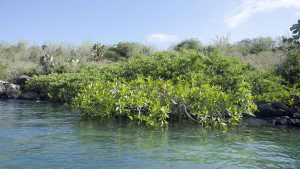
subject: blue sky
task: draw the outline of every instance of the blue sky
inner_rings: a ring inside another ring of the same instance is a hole
[[[0,0],[0,41],[15,42],[19,40],[25,40],[33,43],[40,44],[46,41],[63,42],[68,42],[78,44],[84,41],[91,41],[100,42],[106,44],[113,44],[122,41],[134,41],[153,45],[159,48],[165,48],[172,44],[184,39],[191,38],[197,38],[205,43],[209,43],[217,36],[229,35],[232,42],[245,38],[249,38],[261,36],[273,36],[290,35],[289,27],[300,18],[300,0],[46,0]]]

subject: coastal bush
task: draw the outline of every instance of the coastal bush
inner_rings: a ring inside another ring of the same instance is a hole
[[[238,47],[238,48],[244,55],[249,54],[257,54],[263,51],[270,51],[274,49],[275,47],[276,41],[269,37],[259,37],[261,38],[245,39],[244,39],[234,44]]]
[[[204,47],[201,42],[197,39],[193,38],[185,40],[184,40],[175,45],[174,45],[173,49],[176,51],[189,50],[198,50],[198,51],[204,48]]]
[[[166,124],[177,115],[205,126],[217,125],[221,126],[225,126],[229,124],[235,124],[245,115],[251,115],[256,108],[255,102],[265,102],[280,101],[291,105],[291,97],[295,90],[286,86],[283,78],[274,76],[270,73],[259,70],[249,64],[243,63],[238,60],[222,56],[217,53],[211,53],[208,55],[195,51],[184,51],[174,52],[168,51],[155,53],[148,57],[134,57],[129,62],[112,64],[102,68],[90,66],[84,66],[76,73],[54,74],[33,77],[27,82],[27,89],[34,89],[43,96],[55,101],[70,102],[76,109],[80,109],[83,115],[89,117],[109,117],[113,116],[129,118],[129,119],[152,125]]]
[[[195,83],[191,83],[188,81],[181,81],[175,84],[172,81],[160,79],[155,80],[151,77],[145,78],[141,77],[128,82],[123,79],[112,82],[101,82],[89,85],[82,93],[78,95],[73,103],[74,107],[81,110],[84,116],[93,117],[104,117],[108,118],[112,116],[126,117],[132,120],[152,125],[163,125],[168,124],[168,119],[172,116],[181,116],[193,121],[203,126],[212,125],[220,125],[224,127],[228,124],[236,124],[243,116],[243,114],[250,114],[256,108],[252,100],[252,96],[247,83],[242,83],[237,90],[240,92],[224,92],[220,86],[212,86],[208,84],[199,86]]]
[[[300,85],[300,52],[296,51],[294,51],[290,53],[284,61],[275,71],[275,73],[276,73],[282,77],[291,84],[294,85],[296,85],[299,89]]]
[[[293,103],[293,97],[292,97],[295,93],[295,95],[300,94],[298,90],[296,88],[290,87],[286,85],[286,81],[284,79],[269,72],[252,72],[246,77],[250,80],[247,81],[252,84],[252,93],[254,97],[254,101],[257,102],[273,102],[278,101],[284,103],[288,105],[292,105]]]

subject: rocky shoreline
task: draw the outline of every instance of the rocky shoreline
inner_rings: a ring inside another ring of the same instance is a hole
[[[26,90],[25,88],[25,84],[29,77],[25,75],[21,75],[23,76],[19,76],[19,77],[16,84],[3,81],[0,80],[0,99],[11,99],[30,100],[35,100],[35,101],[39,99],[38,94],[34,92]]]
[[[280,102],[264,103],[257,103],[258,109],[256,112],[254,112],[256,118],[264,119],[274,124],[275,125],[284,125],[289,126],[300,127],[300,104],[299,106],[300,101],[300,97],[298,96],[296,97],[295,98],[295,103],[293,106],[289,106]]]
[[[295,96],[294,100],[294,104],[293,106],[289,106],[285,104],[280,102],[264,103],[256,103],[258,107],[258,110],[254,112],[255,116],[255,118],[264,119],[269,122],[273,123],[275,125],[283,125],[287,126],[300,127],[300,96]],[[25,85],[26,81],[31,77],[24,75],[22,75],[18,77],[17,82],[16,84],[3,81],[0,80],[0,100],[9,99],[29,100],[36,101],[40,99],[39,94],[29,90],[26,90]]]

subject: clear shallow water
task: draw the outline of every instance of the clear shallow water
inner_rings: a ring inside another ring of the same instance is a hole
[[[178,124],[167,127],[151,127],[107,121],[102,123],[82,120],[73,112],[57,104],[28,102],[24,101],[6,101],[0,103],[0,168],[124,168],[300,168],[300,129],[276,128],[262,122],[255,122],[256,126],[250,122],[245,126],[224,132],[220,131],[203,130],[193,125],[188,126]]]

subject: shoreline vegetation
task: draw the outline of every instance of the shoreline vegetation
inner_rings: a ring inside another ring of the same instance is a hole
[[[233,44],[229,43],[229,37],[217,38],[211,45],[205,45],[196,39],[189,39],[181,42],[164,51],[160,51],[139,43],[127,42],[121,42],[115,45],[85,44],[76,48],[71,46],[51,44],[45,44],[41,46],[29,46],[24,42],[20,42],[16,45],[0,43],[0,80],[0,93],[1,97],[31,99],[42,99],[66,103],[76,110],[80,110],[83,117],[90,118],[116,118],[129,119],[134,122],[150,125],[166,125],[171,122],[185,119],[205,127],[218,127],[225,128],[236,125],[245,117],[253,116],[265,118],[271,118],[271,123],[296,126],[300,126],[300,54],[299,49],[300,21],[291,27],[292,37],[279,39],[265,38],[245,39]]]

